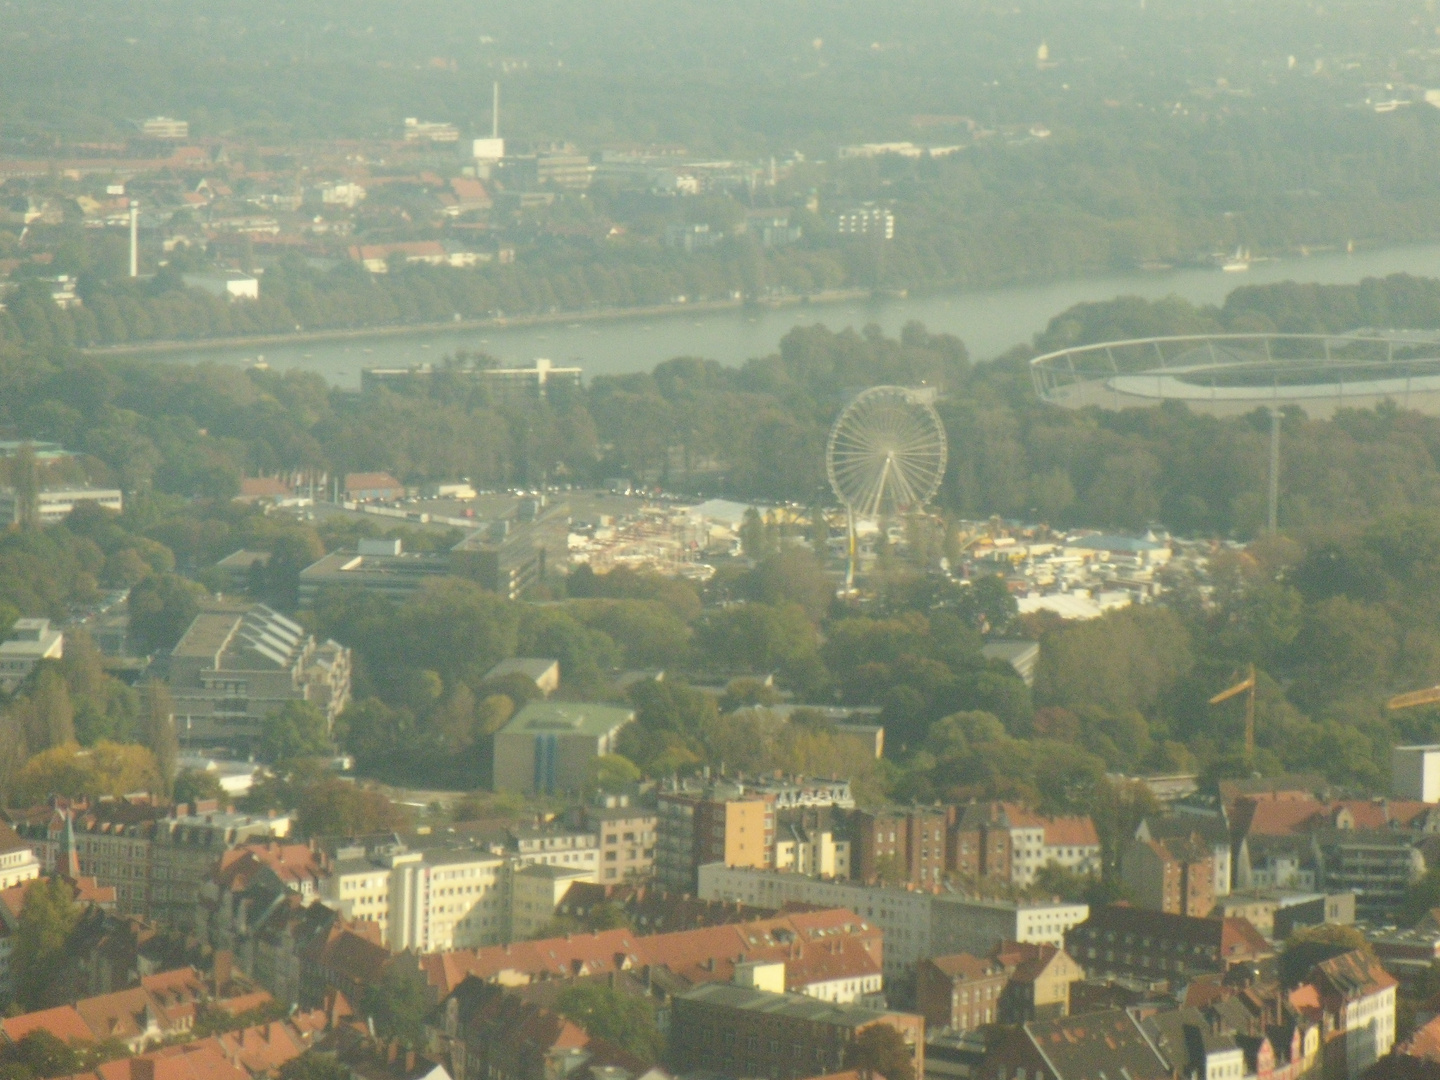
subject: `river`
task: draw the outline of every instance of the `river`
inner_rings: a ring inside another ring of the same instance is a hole
[[[252,363],[261,357],[273,368],[314,371],[341,388],[358,388],[361,367],[411,365],[439,359],[459,349],[489,353],[507,364],[527,366],[539,357],[582,366],[587,376],[647,371],[667,358],[688,354],[734,364],[775,351],[781,337],[797,324],[822,323],[836,329],[874,323],[893,336],[909,321],[919,321],[933,332],[949,332],[963,339],[976,360],[990,359],[1016,344],[1027,341],[1055,315],[1077,303],[1129,295],[1156,298],[1174,294],[1197,304],[1217,303],[1238,286],[1289,280],[1324,283],[1348,283],[1399,272],[1440,278],[1440,245],[1417,245],[1346,254],[1338,253],[1255,262],[1247,272],[1228,273],[1215,269],[1184,269],[1111,275],[953,294],[760,310],[744,309],[461,331],[418,331],[413,334],[247,348],[200,348],[163,354],[163,359],[176,362]]]

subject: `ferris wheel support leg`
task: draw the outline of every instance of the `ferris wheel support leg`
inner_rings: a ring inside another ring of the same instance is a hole
[[[847,545],[848,557],[845,584],[845,594],[847,599],[854,593],[854,581],[856,565],[856,534],[853,508],[847,507]]]

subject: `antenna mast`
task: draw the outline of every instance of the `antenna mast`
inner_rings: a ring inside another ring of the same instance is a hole
[[[493,84],[492,107],[492,138],[499,139],[500,95],[500,85],[497,79]]]

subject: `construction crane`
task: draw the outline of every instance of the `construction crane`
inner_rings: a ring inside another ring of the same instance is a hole
[[[1254,745],[1256,676],[1254,664],[1249,664],[1247,677],[1238,683],[1210,698],[1208,704],[1212,706],[1217,706],[1243,693],[1247,694],[1245,721],[1245,746],[1247,755],[1253,755]]]
[[[1387,702],[1387,710],[1397,710],[1440,703],[1440,684],[1429,688],[1400,694],[1390,698]]]

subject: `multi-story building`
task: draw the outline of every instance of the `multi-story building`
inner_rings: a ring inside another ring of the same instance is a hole
[[[1073,983],[1085,977],[1085,971],[1061,948],[1047,944],[1005,942],[995,948],[989,955],[1006,969],[1007,981],[1000,1005],[999,1022],[1006,1024],[1018,1024],[1037,1019],[1052,1019],[1068,1015],[1070,988]]]
[[[765,869],[773,864],[776,825],[773,796],[749,793],[742,784],[719,780],[707,786],[659,792],[657,803],[657,836],[655,860],[656,878],[663,887],[678,892],[694,892],[698,868],[709,863]]]
[[[542,864],[533,864],[514,871],[510,878],[510,895],[507,940],[522,940],[534,937],[552,921],[558,906],[572,884],[579,882],[595,882],[595,870],[591,868],[567,867]]]
[[[1133,1080],[1173,1080],[1176,1073],[1133,1014],[1123,1009],[1110,1009],[1077,1016],[1028,1022],[1006,1033],[984,1060],[984,1077],[1032,1077],[1036,1080],[1089,1080],[1101,1073]],[[1240,1074],[1226,1080],[1242,1080]],[[1205,1080],[1220,1080],[1206,1075]]]
[[[739,902],[773,910],[790,903],[849,909],[885,933],[885,972],[888,977],[904,977],[924,957],[960,952],[982,955],[1003,941],[1062,945],[1065,930],[1086,918],[1090,909],[1084,904],[1035,904],[971,901],[951,894],[806,877],[796,874],[710,864],[700,868],[698,896],[703,900]]]
[[[1308,981],[1316,990],[1324,1018],[1324,1068],[1326,1077],[1354,1080],[1362,1071],[1389,1052],[1395,1041],[1395,1006],[1397,982],[1367,950],[1356,950],[1320,963],[1311,972]]]
[[[603,884],[646,879],[653,875],[657,837],[657,812],[652,808],[635,806],[617,801],[616,805],[600,807],[587,806],[582,814],[584,822],[598,840],[599,881]]]
[[[964,876],[1008,881],[1022,887],[1033,885],[1036,871],[1051,864],[1082,874],[1099,874],[1101,847],[1093,822],[1087,817],[1044,817],[1017,804],[995,802],[968,806],[951,830],[949,868]]]
[[[524,826],[508,829],[503,851],[516,869],[532,865],[547,865],[597,873],[601,862],[600,835],[588,829],[573,829]]]
[[[329,875],[321,882],[320,898],[347,920],[377,925],[380,941],[393,950],[431,951],[502,943],[506,932],[509,859],[491,852],[464,848],[407,849],[403,844],[388,842],[368,848],[352,844],[336,850]]]
[[[1007,982],[1007,971],[998,961],[962,953],[923,959],[917,967],[916,991],[918,1011],[924,1016],[928,1031],[964,1032],[999,1021],[1001,998]]]
[[[943,880],[946,863],[947,815],[941,808],[916,808],[856,812],[851,817],[852,872],[859,880],[869,883],[882,881],[892,884],[906,882],[923,887],[934,887]]]
[[[10,694],[26,680],[42,660],[60,660],[63,656],[64,636],[62,631],[51,628],[50,620],[42,618],[20,618],[14,623],[0,645],[0,690]]]
[[[884,1025],[895,1028],[911,1051],[916,1076],[923,1075],[924,1045],[924,1019],[917,1015],[883,1011],[862,1006],[829,1003],[794,994],[782,994],[725,983],[709,983],[671,998],[670,1053],[677,1071],[716,1070],[733,1075],[788,1080],[799,1076],[833,1074],[853,1065],[854,1042],[869,1026]]]
[[[116,890],[117,909],[124,914],[149,915],[151,846],[157,833],[164,828],[169,811],[145,796],[100,800],[92,805],[61,800],[14,814],[15,829],[35,853],[44,873],[66,872],[62,852],[68,831],[73,833],[80,873]]]
[[[1133,978],[1155,984],[1181,984],[1200,974],[1223,973],[1236,965],[1249,964],[1274,956],[1273,949],[1253,926],[1243,919],[1209,919],[1139,909],[1124,905],[1109,905],[1093,909],[1088,919],[1065,933],[1065,950],[1092,975],[1106,974]]]
[[[350,650],[330,640],[320,644],[297,623],[263,605],[216,604],[198,614],[173,650],[170,659],[170,685],[180,737],[186,745],[198,743],[249,749],[258,745],[262,723],[269,714],[294,701],[307,701],[318,707],[331,723],[348,702],[350,687]]]
[[[1139,906],[1152,910],[1199,917],[1208,917],[1215,905],[1213,850],[1195,836],[1153,840],[1134,840],[1124,851],[1121,864],[1121,877]]]
[[[0,891],[11,888],[22,883],[40,877],[41,863],[32,847],[9,825],[0,823]]]
[[[933,898],[932,909],[931,948],[938,953],[967,952],[976,955],[984,955],[1002,943],[1039,944],[1063,947],[1067,931],[1086,920],[1090,913],[1089,905],[1065,902],[1026,902],[974,899],[951,893],[940,893]]]
[[[123,511],[123,493],[118,489],[84,487],[43,488],[35,494],[34,503],[35,519],[42,525],[56,524],[64,520],[81,503],[92,503],[117,513]],[[26,511],[24,500],[18,497],[13,489],[0,489],[0,522],[18,525]]]
[[[634,711],[627,708],[569,702],[530,701],[493,738],[493,787],[497,791],[531,794],[550,794],[581,791],[588,782],[594,759],[613,753],[620,730],[634,720]]]
[[[1184,813],[1144,819],[1136,829],[1135,840],[1166,840],[1180,838],[1195,838],[1210,848],[1213,865],[1214,893],[1217,899],[1229,895],[1233,885],[1233,868],[1232,838],[1224,817],[1219,814],[1207,815]]]
[[[788,913],[760,919],[644,936],[626,928],[421,956],[419,964],[436,996],[443,999],[469,977],[488,982],[507,980],[512,985],[545,979],[589,978],[650,970],[653,976],[669,972],[668,986],[731,980],[739,967],[758,964],[784,964],[783,986],[789,991],[828,1000],[851,1001],[874,992],[881,977],[885,946],[881,928],[848,910],[830,909]]]
[[[1329,892],[1351,891],[1356,894],[1358,908],[1366,915],[1382,916],[1392,912],[1402,903],[1409,888],[1426,873],[1427,865],[1420,843],[1424,836],[1392,828],[1359,830],[1342,828],[1320,830],[1313,834],[1312,849],[1318,856],[1318,866],[1323,886]]]
[[[851,843],[846,835],[837,835],[838,824],[834,819],[829,806],[778,811],[773,867],[811,876],[844,879],[850,878]]]
[[[226,851],[251,842],[285,838],[292,824],[287,816],[254,815],[221,809],[213,802],[175,808],[171,815],[158,821],[149,845],[148,894],[145,910],[147,917],[175,928],[188,929],[196,923],[204,886],[211,880]],[[136,879],[143,879],[143,866],[133,867]],[[141,846],[135,845],[136,856],[143,857]]]

